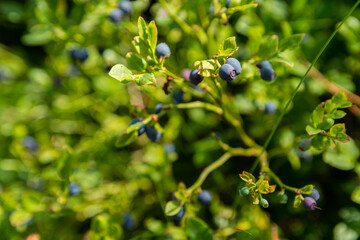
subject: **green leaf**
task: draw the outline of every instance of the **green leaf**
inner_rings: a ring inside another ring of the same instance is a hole
[[[242,174],[239,174],[240,178],[248,184],[253,183],[257,182],[256,181],[255,177],[250,173],[245,171],[243,171]]]
[[[132,52],[129,52],[126,56],[126,60],[128,68],[140,72],[144,72],[142,71],[146,70],[147,64],[147,62],[142,58],[136,54]]]
[[[133,131],[129,133],[125,133],[120,136],[117,140],[115,144],[115,146],[120,148],[128,145],[135,141],[137,139],[138,135],[137,131]]]
[[[356,203],[359,204],[360,204],[360,186],[359,186],[357,187],[353,190],[353,191],[351,195],[351,200]]]
[[[22,209],[16,209],[16,210],[12,212],[9,218],[9,220],[12,226],[15,227],[25,226],[33,217],[30,213],[27,212]]]
[[[255,4],[249,4],[237,6],[229,8],[226,10],[226,14],[228,15],[235,14],[233,13],[244,11],[248,9],[255,8],[259,5],[257,3]],[[242,0],[241,3],[243,2]]]
[[[356,164],[358,158],[360,154],[360,152],[357,146],[354,141],[355,140],[350,139],[350,141],[346,143],[342,143],[338,144],[337,145],[335,149],[328,149],[324,152],[323,157],[324,162],[332,166],[341,170],[350,170],[354,168]]]
[[[57,172],[60,178],[64,180],[68,180],[71,174],[72,168],[72,164],[71,159],[72,155],[71,154],[71,150],[69,147],[65,147],[62,151],[59,159],[57,162]]]
[[[98,215],[92,222],[92,224],[91,229],[97,233],[106,233],[108,229],[108,223],[109,221],[107,217],[103,215]]]
[[[149,39],[150,46],[153,52],[155,52],[156,44],[157,46],[158,31],[156,26],[155,21],[151,21],[148,26],[147,29],[149,36],[148,41]]]
[[[300,189],[302,194],[311,194],[314,187],[313,185],[307,185],[305,186]]]
[[[225,39],[221,44],[218,51],[218,55],[227,56],[229,56],[233,54],[237,51],[238,47],[236,45],[236,38],[234,37],[230,37],[226,39]]]
[[[138,25],[139,33],[139,37],[142,39],[147,39],[148,35],[147,37],[147,26],[145,20],[140,16],[138,19]]]
[[[293,207],[296,208],[301,204],[304,198],[303,199],[302,195],[296,195],[294,201]]]
[[[337,108],[346,108],[351,106],[352,104],[352,103],[348,101],[346,96],[344,92],[341,92],[332,97],[332,103],[336,104]]]
[[[346,133],[345,124],[335,124],[335,125],[331,127],[330,132],[329,132],[332,139],[341,142],[348,142],[350,140]]]
[[[213,75],[215,70],[217,66],[215,60],[213,59],[209,59],[211,60],[204,60],[195,62],[194,67],[195,69],[199,69],[199,74],[205,77],[210,77],[212,73]]]
[[[177,201],[171,201],[167,202],[167,203],[165,207],[165,214],[168,216],[173,216],[177,214],[180,210],[180,203]]]
[[[319,133],[323,131],[320,129],[315,128],[309,125],[307,125],[306,128],[307,133],[311,136],[312,135],[318,134]]]
[[[339,119],[343,118],[346,114],[347,113],[341,110],[337,110],[335,111],[334,112],[330,114],[326,114],[325,116],[335,119]]]
[[[122,83],[127,83],[131,81],[133,81],[133,76],[131,71],[123,65],[121,64],[116,64],[116,65],[112,67],[109,73],[110,76],[118,80]]]
[[[294,149],[293,148],[290,152],[289,150],[287,156],[292,168],[295,170],[296,170],[300,169],[301,165],[301,162],[299,157],[297,153],[296,153]]]
[[[325,103],[325,111],[327,114],[331,114],[332,113],[337,109],[337,105],[330,100],[327,100]]]
[[[318,124],[317,128],[322,130],[326,130],[330,129],[332,125],[333,125],[335,121],[331,118],[326,118],[326,116],[323,120],[323,122],[322,122],[319,124]]]
[[[312,113],[311,116],[310,120],[314,127],[317,127],[317,125],[323,122],[324,114],[324,108],[320,105],[318,105]]]
[[[317,135],[311,139],[311,143],[313,147],[318,149],[321,150],[322,150],[330,146],[331,142],[330,138],[327,136],[319,135]]]
[[[276,185],[271,185],[270,187],[269,182],[268,180],[264,180],[259,184],[258,189],[258,191],[262,194],[266,194],[271,193],[275,191]]]
[[[278,36],[274,35],[271,36],[266,38],[265,38],[261,45],[260,44],[259,50],[257,56],[262,59],[269,59],[273,56],[277,54],[278,50]]]
[[[290,67],[294,67],[294,63],[290,60],[282,56],[278,55],[278,56],[271,58],[271,62],[276,62],[280,63],[285,64]]]
[[[24,44],[30,46],[39,46],[47,44],[52,41],[54,40],[53,28],[47,25],[37,24],[39,25],[35,25],[35,27],[31,28],[29,33],[25,34],[21,39]]]
[[[136,52],[145,58],[149,55],[149,49],[146,45],[143,39],[142,41],[141,38],[138,36],[134,37],[134,38],[132,42],[133,45],[136,50]]]
[[[281,52],[287,50],[291,50],[295,49],[299,46],[305,35],[306,34],[296,34],[286,37],[280,41],[279,51]]]
[[[156,79],[153,73],[146,73],[144,74],[140,74],[134,75],[135,82],[140,86],[145,85],[156,85]]]
[[[204,221],[195,217],[188,217],[185,224],[185,230],[186,234],[190,240],[211,240],[213,239],[213,235],[210,228],[208,226]]]

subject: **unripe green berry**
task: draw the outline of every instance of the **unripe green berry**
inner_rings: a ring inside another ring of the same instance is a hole
[[[248,188],[246,187],[242,187],[244,188],[241,188],[239,192],[241,196],[246,196],[250,194],[248,193],[250,193]]]
[[[280,196],[280,203],[282,204],[286,204],[288,200],[288,198],[287,194],[284,194]]]
[[[264,208],[268,208],[269,206],[269,204],[267,200],[263,198],[263,199],[260,200],[260,206]]]

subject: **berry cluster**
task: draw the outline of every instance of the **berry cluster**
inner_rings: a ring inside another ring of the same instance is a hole
[[[320,195],[317,189],[314,188],[311,194],[305,195],[303,196],[305,197],[302,203],[303,207],[307,210],[314,210],[318,208],[317,206],[317,202],[320,198]]]
[[[272,67],[271,63],[267,60],[259,62],[255,65],[260,69],[260,77],[264,80],[268,81],[272,81],[275,80],[276,75],[275,72]]]
[[[118,2],[118,7],[111,10],[110,15],[109,13],[109,18],[112,22],[117,23],[122,21],[125,15],[130,15],[132,12],[132,6],[130,2],[126,0],[125,0]]]

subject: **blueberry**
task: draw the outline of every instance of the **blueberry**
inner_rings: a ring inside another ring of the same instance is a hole
[[[124,221],[122,227],[125,231],[130,231],[134,229],[135,225],[135,221],[131,214],[127,213],[124,213],[123,215]]]
[[[161,104],[157,104],[155,107],[155,112],[154,110],[155,114],[159,114],[161,111],[164,105],[160,103]]]
[[[138,134],[139,136],[143,134],[144,133],[146,128],[146,124],[141,124],[138,130]],[[141,118],[136,118],[134,119],[127,125],[130,126],[137,123],[141,122],[144,120]]]
[[[183,95],[184,97],[184,92],[181,90],[176,90],[178,91],[174,91],[172,94],[172,97],[175,102],[178,103],[182,103],[184,102]]]
[[[182,206],[180,206],[180,211],[176,214],[172,216],[171,215],[172,220],[178,222],[176,221],[180,221],[183,217],[185,213],[185,208]]]
[[[199,74],[199,70],[197,69],[193,69],[190,74],[190,82],[194,84],[195,85],[197,85],[205,78]]]
[[[27,136],[22,139],[22,145],[25,147],[30,151],[36,151],[39,147],[38,143],[37,143],[36,139],[30,136]]]
[[[316,203],[315,199],[314,199],[310,197],[305,197],[305,198],[302,203],[303,207],[307,210],[315,210],[316,208]]]
[[[166,56],[166,58],[169,58],[171,53],[169,52],[171,52],[169,46],[165,43],[160,43],[156,46],[155,53],[158,58]]]
[[[240,62],[237,59],[233,58],[229,58],[226,60],[226,64],[227,63],[233,66],[236,71],[236,75],[239,75],[240,74],[242,70]]]
[[[256,65],[259,69],[266,68],[264,67],[272,69],[272,65],[271,64],[268,60],[266,60],[256,63]]]
[[[112,22],[117,23],[122,21],[124,16],[124,12],[121,9],[116,8],[112,9],[112,10],[109,15],[109,18]]]
[[[313,188],[312,193],[310,194],[304,194],[304,197],[310,197],[314,199],[316,201],[318,201],[320,199],[320,195],[317,189]]]
[[[268,101],[265,105],[265,112],[268,114],[274,114],[276,112],[277,108],[276,103],[273,101]]]
[[[300,146],[298,146],[300,150],[304,152],[308,150],[311,146],[311,140],[307,138],[304,138],[300,140],[299,145]]]
[[[130,2],[128,1],[127,1],[123,0],[125,1],[120,1],[118,4],[118,8],[124,12],[125,13],[129,15],[132,13],[132,6]]]
[[[80,62],[84,62],[88,57],[89,56],[87,48],[78,48],[70,50],[70,54],[71,58],[73,58],[75,60],[79,60]]]
[[[183,69],[181,73],[181,77],[185,80],[188,80],[186,81],[190,80],[191,69],[185,68],[187,69]]]
[[[263,198],[260,200],[260,206],[262,206],[264,208],[268,208],[269,206],[269,204],[267,200]]]
[[[159,131],[154,128],[156,127],[150,126],[146,126],[146,129],[145,129],[147,137],[153,142],[158,142],[160,139],[162,135],[163,134]]]
[[[203,190],[198,194],[197,198],[199,202],[206,205],[210,203],[212,199],[212,198],[211,194],[207,191],[206,190]]]
[[[69,189],[69,195],[71,196],[78,195],[80,192],[81,191],[80,188],[76,182],[72,182],[71,184],[70,182]]]
[[[271,81],[275,80],[276,75],[273,69],[268,67],[263,67],[265,68],[261,68],[261,72],[260,75],[262,79],[267,81]]]
[[[248,188],[246,187],[242,187],[244,188],[241,188],[239,192],[241,196],[245,196],[249,195],[250,192]]]
[[[226,81],[230,81],[234,79],[235,79],[236,75],[236,71],[234,67],[231,65],[227,63],[226,63],[220,67],[219,74],[221,78],[222,79]]]
[[[288,198],[287,194],[282,194],[280,197],[280,203],[282,204],[286,204],[288,200]]]
[[[232,0],[227,0],[225,6],[227,8],[229,8],[231,1]]]

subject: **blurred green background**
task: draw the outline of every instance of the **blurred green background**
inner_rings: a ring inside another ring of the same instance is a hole
[[[202,109],[170,110],[159,121],[165,133],[160,143],[153,143],[143,136],[126,148],[115,148],[116,137],[126,130],[128,123],[135,117],[147,117],[158,103],[171,104],[181,90],[174,88],[168,96],[160,87],[125,85],[108,76],[109,68],[118,63],[126,64],[125,54],[134,51],[131,41],[138,34],[137,21],[140,15],[148,22],[155,20],[159,33],[158,42],[165,42],[170,46],[171,56],[166,62],[167,68],[180,76],[182,69],[193,67],[195,61],[211,58],[216,53],[221,42],[227,37],[236,36],[239,49],[234,55],[243,65],[244,72],[226,89],[233,100],[233,105],[242,115],[246,132],[262,146],[279,116],[264,114],[264,104],[270,100],[275,101],[281,111],[309,64],[335,28],[356,1],[316,0],[258,0],[258,7],[229,15],[228,23],[211,13],[212,0],[131,1],[133,11],[116,24],[109,19],[109,15],[119,2],[114,0],[33,0],[23,1],[1,0],[0,8],[0,239],[169,239],[187,239],[182,226],[174,223],[164,215],[162,208],[181,182],[190,187],[205,167],[222,155],[222,150],[210,135],[215,132],[233,147],[244,147],[230,126],[214,113]],[[234,200],[238,198],[239,173],[250,170],[254,158],[233,158],[209,176],[202,187],[212,192],[213,200],[209,207],[201,207],[195,203],[198,209],[197,216],[210,226],[216,239],[279,239],[273,236],[277,230],[281,239],[359,239],[360,233],[359,147],[360,141],[360,112],[354,108],[342,119],[352,140],[346,149],[336,149],[334,154],[345,161],[351,162],[347,172],[332,166],[331,157],[317,154],[304,156],[294,150],[299,137],[304,136],[311,112],[320,102],[330,98],[332,94],[319,78],[323,78],[360,96],[360,9],[356,9],[353,15],[348,19],[315,66],[321,74],[308,77],[283,120],[269,148],[271,167],[286,184],[298,187],[313,183],[322,195],[317,205],[323,210],[310,212],[292,206],[293,195],[289,195],[289,204],[280,205],[275,193],[269,197],[270,207],[264,210],[242,197],[239,207],[234,208]],[[258,60],[256,54],[262,39],[275,34],[282,38],[297,33],[306,33],[299,49],[283,53],[293,64],[273,63],[278,78],[274,84],[268,84],[260,80],[256,68],[249,63]],[[85,47],[88,57],[84,62],[72,59],[69,51]],[[136,226],[131,231],[124,229],[125,213],[130,213]],[[68,196],[69,182],[76,182],[81,190],[80,195]],[[178,22],[183,19],[193,31],[188,31]],[[184,101],[191,101],[191,94],[183,93]],[[224,6],[226,1],[215,1]]]

